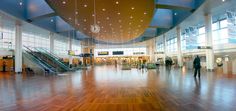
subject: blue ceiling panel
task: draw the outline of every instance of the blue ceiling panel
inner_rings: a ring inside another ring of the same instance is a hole
[[[51,18],[45,18],[35,21],[32,22],[32,24],[34,24],[38,26],[53,32],[56,32],[56,27],[54,17],[49,17]],[[54,20],[52,23],[51,20]]]
[[[156,28],[147,28],[146,30],[142,35],[142,36],[149,37],[155,37],[156,35]]]
[[[56,18],[56,32],[62,32],[72,30],[74,30],[73,27],[72,27],[60,17],[58,15]]]
[[[192,13],[188,11],[174,10],[173,11],[173,19],[174,21],[173,22],[174,26],[179,24],[180,23],[184,20],[186,19],[184,18],[186,18],[192,14]]]
[[[76,34],[78,39],[81,39],[90,38],[90,37],[84,34],[79,31],[77,31]]]
[[[157,3],[157,4],[161,4],[170,5],[179,6],[186,7],[195,8],[195,0],[158,0]]]
[[[27,18],[29,19],[44,15],[52,13],[54,13],[54,12],[47,3],[43,0],[28,0],[27,7]]]
[[[22,1],[21,3],[22,3],[20,6],[20,1],[18,0],[1,0],[0,3],[0,10],[1,10],[14,16],[21,19],[25,20],[25,10],[26,10],[25,8],[26,2]]]
[[[154,16],[152,21],[150,25],[151,26],[155,26],[163,28],[169,28],[173,26],[173,14],[171,10],[167,9],[157,9]]]

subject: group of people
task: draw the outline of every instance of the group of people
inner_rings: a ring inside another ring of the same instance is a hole
[[[201,60],[199,56],[197,55],[193,62],[194,72],[194,77],[197,77],[198,75],[199,79],[201,75],[200,71],[201,73],[200,69],[201,71]],[[166,57],[165,64],[167,68],[170,68],[172,66],[173,62],[171,58],[170,57]],[[160,65],[161,64],[160,59],[157,59],[156,65],[157,67],[158,70]]]

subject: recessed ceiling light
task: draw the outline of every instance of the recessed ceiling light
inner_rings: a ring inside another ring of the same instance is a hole
[[[144,12],[144,16],[145,15],[148,13]]]
[[[66,1],[61,2],[64,4],[66,4]]]
[[[143,20],[139,20],[142,22],[143,22]]]
[[[49,21],[53,22],[55,20],[52,19]]]
[[[78,11],[76,11],[75,14],[78,15]]]
[[[222,2],[225,2],[225,0],[222,0]]]
[[[108,24],[111,26],[113,24]]]
[[[79,26],[80,26],[80,24],[76,24]]]
[[[93,18],[95,15],[96,14],[92,14]]]
[[[130,26],[132,23],[129,23]]]
[[[71,20],[71,18],[68,19]]]
[[[82,21],[86,22],[88,20],[85,19]]]
[[[174,13],[174,15],[177,15],[177,13]]]
[[[109,20],[111,18],[108,17],[105,19]]]
[[[21,2],[19,2],[19,5],[23,5],[23,3]]]
[[[119,24],[121,21],[122,20],[118,20]]]
[[[104,9],[103,7],[102,11],[106,11],[105,7]]]
[[[116,13],[119,15],[120,15],[120,12]]]
[[[85,7],[87,7],[86,3],[84,6]]]
[[[133,7],[130,9],[134,10],[136,8]]]
[[[130,19],[133,19],[133,16],[130,16]]]
[[[118,0],[117,2],[116,0],[116,4],[119,4]]]

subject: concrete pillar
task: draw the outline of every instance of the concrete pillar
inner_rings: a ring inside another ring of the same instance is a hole
[[[72,38],[70,36],[68,41],[69,49],[70,50],[72,50]],[[72,55],[69,55],[69,63],[70,65],[73,64],[73,59]]]
[[[154,50],[155,46],[155,40],[154,39],[156,38],[152,39],[148,41],[147,42],[147,53],[150,57],[150,62],[153,63],[155,62]]]
[[[165,42],[167,42],[165,34],[163,34],[163,40],[164,52],[164,58],[163,59],[165,65],[165,62],[167,54],[167,43]]]
[[[17,73],[21,73],[22,71],[22,28],[21,23],[17,21],[15,25],[15,72]]]
[[[50,32],[49,36],[50,42],[50,52],[53,53],[54,53],[54,41],[55,37],[54,39],[54,33]]]
[[[213,45],[212,30],[212,15],[210,14],[206,14],[205,17],[205,24],[206,40],[206,46],[209,46],[213,48],[209,49],[206,49],[206,64],[207,70],[211,70],[210,71],[214,70],[214,54]]]
[[[182,55],[181,42],[181,31],[180,27],[178,27],[176,28],[177,34],[177,48],[178,56],[177,54],[178,62],[178,66],[181,67],[183,66],[183,60]]]

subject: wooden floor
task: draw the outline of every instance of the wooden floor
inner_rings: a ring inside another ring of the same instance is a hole
[[[58,76],[32,76],[4,74],[0,73],[0,111],[236,111],[236,76],[210,72],[202,72],[203,74],[201,79],[194,79],[191,70],[181,69],[175,69],[167,70],[163,67],[158,71],[156,70],[142,71],[135,69],[123,71],[112,66],[96,66],[96,67],[86,70],[69,73]]]

